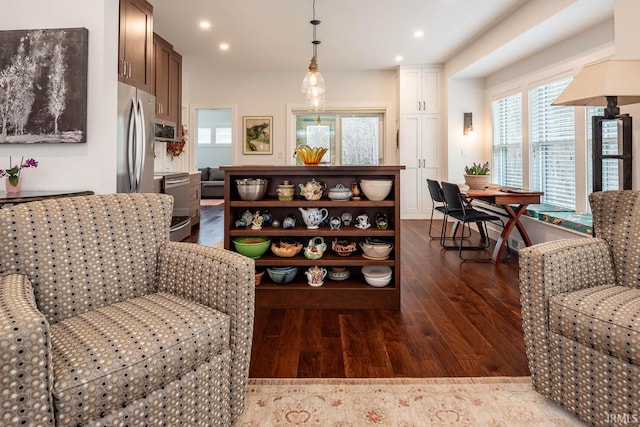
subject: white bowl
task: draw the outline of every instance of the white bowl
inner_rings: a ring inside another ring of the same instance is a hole
[[[392,270],[389,266],[371,265],[366,265],[368,266],[363,266],[361,270],[364,276],[373,277],[384,277],[388,276],[392,274]]]
[[[370,200],[375,201],[380,201],[385,199],[389,194],[392,188],[393,184],[393,180],[373,179],[360,179],[360,187],[365,196]]]
[[[391,272],[388,275],[380,277],[373,277],[365,275],[364,277],[366,282],[370,285],[374,287],[382,287],[386,286],[390,283],[392,276]]]

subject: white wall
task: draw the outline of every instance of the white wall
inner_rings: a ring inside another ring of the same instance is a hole
[[[183,81],[184,100],[188,100],[191,105],[220,108],[232,108],[234,112],[234,145],[232,155],[232,164],[287,165],[293,153],[286,141],[286,105],[304,107],[304,97],[300,90],[305,71],[304,63],[300,65],[302,70],[294,72],[282,72],[260,73],[249,72],[219,73],[189,73],[188,78]],[[395,146],[395,111],[396,83],[394,71],[351,72],[332,73],[320,70],[323,74],[327,88],[326,109],[336,106],[372,106],[389,107],[387,118],[385,160],[386,164],[394,164],[398,161]],[[236,143],[242,136],[242,116],[273,116],[273,155],[242,155],[242,144]],[[194,125],[193,114],[191,114],[191,129]]]
[[[491,162],[491,122],[487,119],[491,116],[485,112],[484,99],[484,79],[472,79],[452,78],[448,80],[446,96],[448,100],[447,115],[447,131],[448,137],[446,141],[447,159],[447,165],[443,179],[453,182],[464,182],[464,167],[474,162],[478,163]],[[463,132],[463,119],[466,112],[472,112],[474,132],[465,136]]]
[[[2,10],[2,30],[19,30],[85,27],[89,32],[87,144],[54,144],[50,145],[0,144],[0,168],[8,168],[9,158],[32,157],[40,162],[37,168],[24,170],[21,175],[24,179],[23,190],[91,190],[97,193],[116,192],[116,138],[117,84],[118,2],[114,0],[66,0],[62,6],[56,1],[28,0],[14,1],[4,0]]]

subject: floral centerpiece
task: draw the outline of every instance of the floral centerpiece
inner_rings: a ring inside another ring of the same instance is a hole
[[[20,175],[23,168],[29,168],[38,166],[38,162],[33,158],[29,158],[25,161],[23,156],[18,165],[13,165],[12,159],[10,156],[10,168],[6,169],[0,169],[0,177],[7,177],[6,186],[7,192],[11,193],[20,192],[21,182]]]
[[[484,189],[489,184],[490,178],[490,167],[489,162],[485,162],[484,164],[473,162],[472,166],[465,166],[464,170],[465,172],[465,182],[469,187],[471,189]]]

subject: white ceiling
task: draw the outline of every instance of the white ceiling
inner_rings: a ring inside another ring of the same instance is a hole
[[[323,22],[317,27],[317,38],[321,43],[318,48],[318,61],[320,70],[342,71],[361,70],[388,70],[400,64],[394,60],[397,55],[404,56],[403,64],[436,64],[445,62],[526,3],[530,0],[316,0],[316,18]],[[312,54],[312,0],[151,0],[154,6],[154,30],[174,45],[174,49],[183,55],[183,66],[186,71],[294,71],[306,69]],[[556,31],[546,26],[539,36],[530,30],[522,46],[508,45],[509,58],[500,60],[500,66],[517,60],[612,16],[612,0],[576,0],[571,12],[564,15],[565,24],[559,23]],[[210,30],[201,30],[197,24],[204,19],[211,21]],[[227,52],[219,51],[218,44],[225,41],[231,47]],[[496,69],[485,65],[478,68],[484,75]],[[414,39],[413,32],[420,29],[426,34],[420,39]]]

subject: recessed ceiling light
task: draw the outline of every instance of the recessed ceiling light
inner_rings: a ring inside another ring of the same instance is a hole
[[[399,55],[398,55],[395,57],[395,61],[398,62],[404,61],[402,60],[404,59],[403,56]]]
[[[224,51],[228,50],[230,47],[228,43],[223,43],[225,42],[221,43],[220,42],[219,48]]]
[[[416,30],[414,33],[414,38],[422,38],[424,36],[424,32],[421,30]]]
[[[210,22],[206,21],[200,21],[199,26],[203,29],[209,29],[211,26]]]

